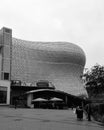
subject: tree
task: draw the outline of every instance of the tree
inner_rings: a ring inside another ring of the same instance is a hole
[[[82,76],[85,82],[85,86],[88,93],[88,95],[92,96],[90,95],[96,95],[101,93],[104,92],[104,66],[102,66],[98,64],[96,64],[96,65],[91,68],[91,69],[86,71],[83,75],[84,76]]]

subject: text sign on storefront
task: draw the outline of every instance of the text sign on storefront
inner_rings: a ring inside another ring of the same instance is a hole
[[[0,91],[7,91],[7,87],[0,86]]]

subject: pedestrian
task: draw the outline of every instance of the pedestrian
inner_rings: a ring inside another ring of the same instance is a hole
[[[14,102],[15,110],[17,107],[17,101],[18,103],[17,98],[15,98]]]
[[[87,114],[87,117],[88,121],[91,121],[91,117],[92,111],[91,104],[90,103],[85,106],[85,110]]]
[[[77,120],[83,120],[83,111],[82,106],[78,106],[76,109]]]

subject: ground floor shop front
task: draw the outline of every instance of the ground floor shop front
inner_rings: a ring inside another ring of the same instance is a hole
[[[12,84],[8,81],[0,81],[0,104],[11,105],[15,105],[15,101],[17,101],[17,106],[19,107],[40,108],[46,108],[59,109],[64,108],[71,107],[79,105],[81,105],[82,102],[85,102],[85,100],[78,98],[79,97],[67,93],[59,90],[57,90],[53,87],[45,87],[47,88],[28,86],[23,86],[19,85],[15,86],[11,85]],[[40,98],[42,99],[42,101],[38,100],[36,100]],[[54,100],[52,99],[57,98]],[[56,100],[57,99],[59,100]]]

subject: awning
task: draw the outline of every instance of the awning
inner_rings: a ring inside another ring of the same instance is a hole
[[[43,101],[47,101],[47,99],[41,98],[36,98],[38,99],[33,99],[32,102],[38,102]]]
[[[53,98],[48,101],[64,101],[62,99],[54,97],[55,98]]]

